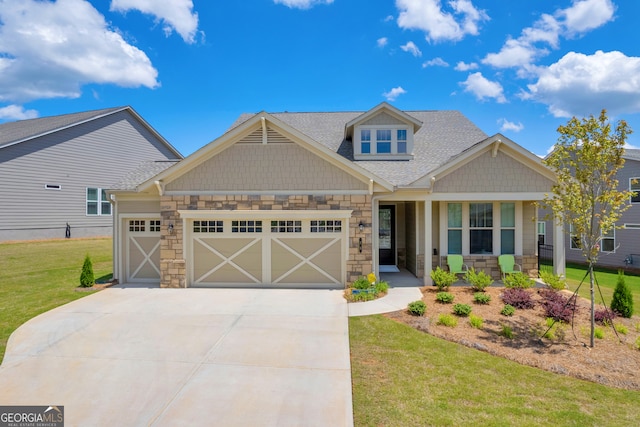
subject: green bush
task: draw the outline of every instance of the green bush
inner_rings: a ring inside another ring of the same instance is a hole
[[[507,316],[511,316],[515,313],[515,309],[512,305],[506,304],[505,305],[501,311],[501,314]]]
[[[614,327],[617,332],[623,334],[623,335],[627,335],[628,331],[628,329],[625,325],[617,323],[613,325],[615,326]]]
[[[453,306],[453,313],[459,316],[467,316],[471,313],[472,309],[471,305],[466,304],[462,304],[458,303]]]
[[[492,278],[488,275],[482,271],[476,273],[473,267],[467,271],[465,275],[465,280],[471,284],[473,290],[483,292],[486,287],[490,286],[493,282]]]
[[[640,349],[640,338],[639,336],[636,340],[635,345],[636,343],[636,347],[639,351]]]
[[[423,301],[419,300],[412,302],[408,304],[408,310],[410,314],[417,316],[423,316],[426,311],[426,305]]]
[[[483,321],[482,317],[471,314],[469,318],[469,321],[472,327],[479,329],[482,329],[483,325]]]
[[[95,280],[92,263],[89,255],[87,254],[85,257],[80,277],[80,287],[91,287],[95,284]]]
[[[376,296],[379,294],[385,293],[387,292],[389,288],[389,284],[385,281],[380,281],[375,284],[375,292]]]
[[[431,271],[430,276],[435,286],[441,291],[448,289],[448,287],[454,283],[458,280],[456,274],[446,271],[442,269],[438,266],[436,269]]]
[[[535,282],[525,274],[521,272],[517,272],[515,273],[506,275],[506,277],[502,280],[506,288],[517,288],[526,289],[534,286]]]
[[[454,299],[454,295],[448,292],[438,292],[436,295],[436,301],[437,301],[444,304],[452,303]]]
[[[515,335],[511,327],[507,325],[502,325],[502,326],[501,330],[499,334],[509,339],[515,338],[514,337]]]
[[[619,270],[617,282],[613,295],[610,308],[619,315],[626,318],[631,318],[634,312],[633,303],[633,296],[628,286],[626,285],[623,271]]]
[[[594,337],[598,339],[603,339],[604,337],[604,332],[602,328],[598,327],[597,326],[594,330]]]
[[[440,325],[451,327],[453,327],[457,326],[457,318],[456,318],[450,314],[441,314],[438,319],[437,324]]]
[[[366,277],[360,277],[352,283],[351,287],[360,290],[367,289],[372,286],[371,285],[369,281]]]
[[[477,292],[475,293],[474,294],[474,302],[478,303],[479,304],[488,304],[491,300],[491,295],[481,292]]]
[[[547,271],[540,271],[540,277],[546,285],[553,289],[557,291],[562,290],[567,288],[566,281],[558,275],[552,273]]]

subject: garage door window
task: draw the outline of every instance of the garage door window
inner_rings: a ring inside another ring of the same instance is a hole
[[[144,220],[130,220],[129,223],[129,231],[132,232],[145,232],[146,225],[146,221]]]
[[[342,232],[342,220],[311,220],[311,233],[328,232]]]
[[[237,220],[232,222],[232,233],[262,233],[262,221],[244,220]]]
[[[280,220],[278,221],[271,221],[271,232],[276,233],[302,233],[302,221],[296,220]]]
[[[193,231],[197,233],[223,233],[223,221],[212,220],[210,221],[194,221],[193,226]]]

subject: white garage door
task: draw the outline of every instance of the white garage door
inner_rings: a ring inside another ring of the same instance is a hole
[[[329,217],[329,219],[288,218],[281,212],[282,218],[248,219],[195,219],[188,222],[191,246],[190,285],[195,286],[235,286],[308,287],[343,288],[345,279],[346,239],[348,228],[347,219]]]
[[[158,283],[160,279],[160,220],[156,219],[131,219],[125,220],[126,232],[126,274],[127,282],[131,283],[140,282],[153,282]]]

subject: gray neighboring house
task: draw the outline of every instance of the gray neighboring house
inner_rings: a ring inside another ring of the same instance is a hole
[[[106,194],[107,190],[124,175],[137,168],[144,162],[160,161],[157,165],[160,169],[171,160],[181,159],[182,155],[129,106],[125,106],[64,115],[5,123],[0,125],[0,241],[58,238],[65,238],[68,223],[71,237],[110,236],[112,232],[112,205]]]
[[[623,168],[618,173],[619,191],[634,191],[639,194],[628,201],[632,205],[623,215],[622,219],[617,224],[624,227],[614,230],[603,238],[601,245],[601,251],[598,261],[598,265],[616,268],[640,269],[640,149],[626,149],[624,155],[625,163]],[[563,236],[566,262],[584,263],[585,261],[575,239],[571,235],[570,231]],[[538,221],[538,241],[544,244],[553,245],[554,231],[552,221]],[[539,217],[544,218],[545,211],[541,211]]]

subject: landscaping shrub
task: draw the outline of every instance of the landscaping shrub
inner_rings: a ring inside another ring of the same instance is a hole
[[[453,313],[459,316],[467,316],[471,313],[472,309],[471,305],[466,304],[462,304],[458,303],[453,306]]]
[[[512,288],[506,289],[503,293],[502,298],[505,304],[507,304],[519,309],[530,309],[534,307],[535,303],[532,299],[530,293],[524,289],[520,288]]]
[[[628,286],[626,285],[623,271],[619,269],[617,283],[613,295],[611,303],[611,309],[623,317],[630,319],[634,312],[633,303],[633,296]]]
[[[355,289],[361,290],[364,289],[368,289],[371,285],[368,279],[364,277],[360,277],[352,283],[351,287]]]
[[[436,269],[431,271],[430,276],[435,286],[441,291],[448,289],[448,287],[454,283],[458,280],[456,274],[446,271],[442,269],[438,266]]]
[[[636,340],[635,345],[636,343],[636,347],[639,351],[640,349],[640,338],[639,336]]]
[[[597,326],[594,330],[594,337],[598,339],[603,339],[604,337],[604,332],[602,328],[598,327]]]
[[[566,281],[558,275],[552,273],[547,271],[540,271],[540,277],[546,285],[553,289],[557,291],[562,290],[567,288]]]
[[[458,322],[457,318],[450,314],[441,314],[438,319],[437,324],[440,325],[451,327],[453,327],[457,326],[457,322]]]
[[[605,308],[595,309],[594,316],[595,322],[602,324],[610,324],[616,316],[615,312],[612,310]]]
[[[426,305],[423,301],[419,300],[412,302],[408,304],[408,310],[410,314],[417,316],[423,316],[426,311]]]
[[[512,339],[514,336],[515,335],[511,327],[507,325],[502,325],[502,328],[499,334],[509,339]]]
[[[80,287],[91,287],[95,284],[95,280],[92,263],[89,255],[87,254],[85,257],[80,277]]]
[[[385,281],[380,281],[375,284],[375,292],[376,296],[379,294],[385,293],[388,291],[389,287],[388,283]]]
[[[483,321],[482,317],[471,314],[469,317],[469,321],[472,327],[479,329],[482,329],[483,325]]]
[[[465,280],[471,284],[473,290],[483,292],[486,287],[490,286],[493,282],[492,278],[488,275],[482,271],[476,273],[473,267],[467,271],[465,275]]]
[[[515,309],[512,305],[506,304],[505,305],[501,311],[501,314],[507,316],[511,316],[515,313]]]
[[[505,287],[510,289],[515,288],[523,289],[527,289],[534,286],[535,282],[525,274],[521,272],[517,272],[515,273],[506,275],[506,276],[503,280]]]
[[[477,292],[475,293],[474,294],[474,301],[479,304],[488,304],[491,300],[491,295],[486,293],[481,292]]]
[[[615,326],[614,327],[617,332],[624,335],[627,335],[628,331],[628,329],[625,325],[617,323],[613,325]]]
[[[454,299],[455,298],[453,294],[446,292],[438,292],[436,295],[436,300],[441,303],[445,304],[452,303]]]
[[[559,321],[569,323],[573,317],[575,311],[577,310],[575,297],[567,297],[560,293],[547,289],[540,292],[542,299],[541,304],[545,310],[545,315]]]

